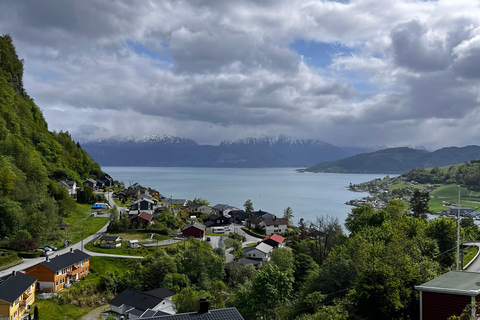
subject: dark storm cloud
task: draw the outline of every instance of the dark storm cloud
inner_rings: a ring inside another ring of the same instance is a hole
[[[428,28],[418,21],[414,20],[400,25],[393,30],[391,34],[393,53],[396,63],[401,66],[416,71],[424,72],[440,70],[446,68],[449,62],[449,57],[444,47],[444,43],[441,39],[429,38],[427,34]]]
[[[191,137],[198,136],[204,142],[216,143],[221,140],[283,133],[303,138],[319,138],[339,145],[358,144],[415,144],[447,145],[473,139],[454,134],[459,122],[470,123],[473,138],[478,117],[480,65],[480,14],[476,1],[463,0],[454,3],[444,0],[433,2],[393,0],[356,0],[339,2],[309,0],[231,1],[119,1],[95,0],[73,1],[28,1],[7,0],[0,2],[0,33],[11,33],[21,58],[25,58],[25,83],[28,91],[44,111],[51,128],[86,137],[134,134],[168,134]],[[331,66],[318,66],[289,47],[297,40],[339,45],[349,50],[333,56]]]

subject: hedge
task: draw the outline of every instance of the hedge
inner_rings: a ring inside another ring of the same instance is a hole
[[[35,251],[31,252],[18,252],[18,256],[24,258],[35,258],[39,257],[44,253],[41,251]]]

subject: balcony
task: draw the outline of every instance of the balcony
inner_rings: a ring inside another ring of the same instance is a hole
[[[28,296],[24,294],[23,297],[24,300],[21,300],[20,302],[20,306],[25,307],[31,304],[34,298],[34,294],[33,293]]]

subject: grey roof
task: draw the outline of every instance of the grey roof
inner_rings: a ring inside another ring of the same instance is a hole
[[[0,299],[9,303],[13,303],[17,299],[33,284],[38,280],[33,277],[20,272],[16,272],[0,278]]]
[[[45,261],[40,264],[54,271],[57,271],[72,265],[90,257],[91,256],[79,250],[74,250],[73,252],[69,252],[59,256],[52,258],[47,257],[50,261]]]
[[[247,266],[245,265],[251,264],[255,266],[262,264],[262,261],[251,259],[246,258],[242,258],[238,260],[238,263],[242,265],[243,266]]]
[[[193,226],[194,227],[201,230],[205,231],[206,229],[205,225],[201,224],[197,222],[191,222],[191,223],[185,226],[181,229],[182,231],[188,228]]]
[[[255,246],[254,248],[262,252],[267,253],[271,252],[273,249],[273,247],[263,242],[261,242],[261,243]]]
[[[229,308],[210,310],[206,313],[200,314],[202,313],[195,312],[179,314],[162,316],[158,317],[146,318],[144,319],[153,320],[195,320],[199,319],[204,320],[244,320],[244,319],[235,307]]]
[[[102,241],[120,241],[121,239],[121,237],[119,236],[115,236],[103,235],[97,240]]]
[[[461,271],[451,271],[432,280],[415,287],[417,290],[437,292],[449,293],[474,296],[480,294],[480,273]]]
[[[264,218],[263,221],[266,225],[288,225],[288,221],[284,218],[277,218],[273,219],[269,218]]]
[[[146,293],[136,291],[128,289],[126,289],[119,294],[114,298],[108,302],[111,305],[119,307],[123,305],[127,305],[132,307],[136,309],[142,310],[141,314],[148,309],[154,308],[165,299],[153,296]]]

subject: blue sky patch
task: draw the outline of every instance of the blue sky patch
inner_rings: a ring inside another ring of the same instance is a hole
[[[290,45],[292,49],[304,58],[305,63],[313,67],[325,68],[329,66],[332,62],[333,58],[338,55],[350,54],[353,50],[340,44],[335,43],[331,43],[308,41],[301,39],[294,42]]]
[[[156,52],[152,51],[148,49],[143,45],[137,42],[135,42],[131,40],[127,40],[126,42],[127,46],[133,49],[135,53],[139,54],[140,55],[145,55],[151,58],[151,59],[163,61],[165,62],[172,63],[173,61],[172,57],[168,54],[169,50],[168,48],[168,44],[163,42],[161,44],[162,46],[165,50],[165,54],[160,54]]]

